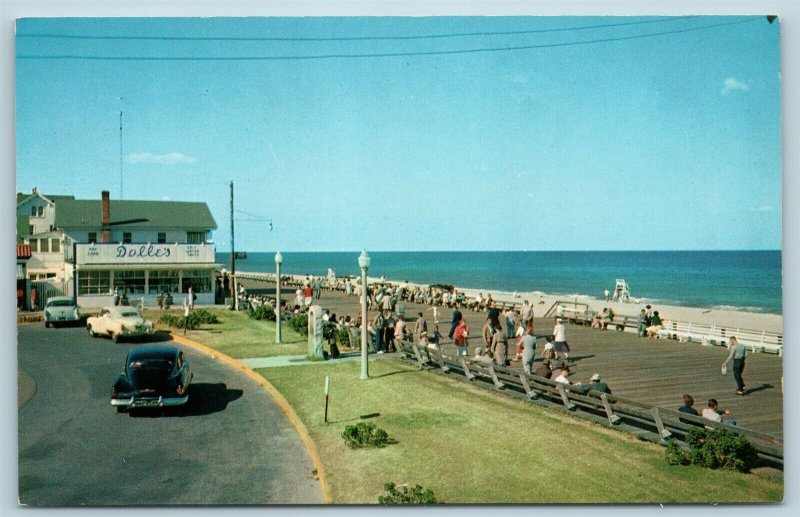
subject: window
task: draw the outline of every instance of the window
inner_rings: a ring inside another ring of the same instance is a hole
[[[132,241],[132,236],[131,232],[124,232],[122,242],[125,243],[131,243]]]
[[[157,239],[157,243],[162,244],[166,243],[166,233],[164,232],[159,232],[158,235]]]
[[[82,295],[93,294],[108,294],[110,291],[110,271],[78,271],[78,293]]]
[[[31,252],[38,252],[38,239],[30,239],[29,242],[31,250]]]
[[[149,272],[149,293],[153,294],[170,292],[175,293],[179,292],[179,274],[177,270],[153,270]]]
[[[211,285],[211,270],[185,270],[183,273],[183,283],[181,292],[188,292],[188,289],[190,282],[193,287],[193,292],[196,293],[212,292]]]
[[[37,209],[37,215],[42,218],[44,210],[44,206],[39,206]]]
[[[31,209],[31,216],[34,217],[37,215],[37,208],[34,206],[32,206]]]
[[[187,244],[201,244],[205,242],[205,232],[187,232]]]
[[[50,242],[50,248],[51,252],[55,253],[60,252],[60,243],[59,239],[51,239]]]
[[[131,271],[116,271],[114,275],[114,287],[118,287],[121,293],[127,290],[128,294],[141,294],[145,292],[145,270],[133,270]]]
[[[36,232],[34,232],[34,227],[33,225],[29,225],[28,232],[29,236],[30,235]]]
[[[17,280],[24,280],[25,278],[25,270],[22,264],[17,264]]]
[[[92,243],[96,243],[97,241],[97,232],[89,232],[88,235],[88,242]]]
[[[47,239],[41,238],[43,239],[39,239],[39,248],[40,252],[45,253],[49,252],[49,239]]]

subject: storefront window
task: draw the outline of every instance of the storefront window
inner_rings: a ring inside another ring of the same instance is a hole
[[[179,292],[179,274],[177,270],[153,270],[149,272],[149,293],[153,294],[169,292],[174,293]]]
[[[110,291],[110,271],[78,271],[78,292],[80,295],[99,294],[108,294]]]
[[[183,272],[183,283],[181,292],[188,292],[188,288],[191,282],[194,293],[201,293],[212,292],[211,283],[211,270],[187,270]]]
[[[120,292],[124,292],[126,289],[128,294],[143,294],[145,291],[145,270],[133,270],[131,271],[115,271],[114,276],[114,287],[119,288]]]

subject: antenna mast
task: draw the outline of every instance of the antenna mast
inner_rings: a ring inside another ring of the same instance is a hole
[[[123,112],[121,109],[120,114],[120,124],[119,128],[120,134],[119,149],[119,153],[120,183],[120,199],[124,199],[123,182],[123,129],[122,120]]]

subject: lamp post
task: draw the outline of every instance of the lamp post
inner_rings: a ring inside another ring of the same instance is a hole
[[[367,317],[367,271],[370,265],[371,259],[364,249],[358,258],[358,263],[361,271],[362,289],[361,305],[362,311],[361,346],[361,374],[360,379],[365,380],[369,378],[368,369],[367,331],[368,322]]]
[[[276,272],[276,304],[277,308],[276,313],[276,344],[281,344],[281,293],[280,289],[281,285],[281,275],[280,271],[282,260],[282,254],[278,251],[275,256]]]

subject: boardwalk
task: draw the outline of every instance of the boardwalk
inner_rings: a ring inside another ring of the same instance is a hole
[[[729,409],[739,425],[783,439],[782,357],[772,354],[748,354],[744,377],[748,393],[744,397],[735,395],[735,382],[730,372],[723,377],[720,373],[720,366],[729,353],[724,347],[708,346],[663,339],[653,340],[638,337],[632,333],[609,330],[603,331],[575,325],[567,325],[567,339],[572,350],[571,357],[575,359],[571,377],[575,381],[587,381],[594,372],[600,373],[616,395],[648,404],[675,409],[682,404],[682,394],[687,393],[694,397],[696,409],[701,412],[709,398],[717,398],[721,409]],[[347,297],[342,293],[325,291],[318,303],[340,317],[347,315],[354,317],[361,313],[357,297]],[[470,347],[481,343],[480,333],[486,318],[486,312],[463,311],[471,330]],[[404,307],[411,329],[418,312],[424,312],[430,329],[433,323],[432,311],[426,306],[405,302]],[[536,318],[534,322],[536,334],[552,333],[553,319]],[[446,338],[452,315],[452,310],[440,308],[440,331]],[[247,282],[251,291],[274,295],[273,285]],[[542,315],[545,308],[535,306],[535,314]],[[293,290],[283,298],[292,299]],[[512,368],[520,368],[519,363],[512,363]],[[376,315],[376,311],[369,311],[370,318]]]

